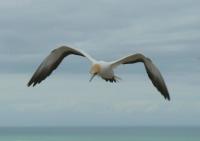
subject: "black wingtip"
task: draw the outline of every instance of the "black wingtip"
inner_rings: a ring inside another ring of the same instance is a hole
[[[164,94],[165,96],[165,100],[166,98],[169,102],[171,100],[169,92],[166,86],[165,85],[166,89],[166,93]]]
[[[31,85],[31,83],[29,81],[27,84],[27,87],[30,87]]]
[[[172,99],[168,96],[167,99],[169,101]]]
[[[33,87],[38,83],[36,82],[34,82],[33,85]]]
[[[170,101],[171,100],[170,97],[165,97],[166,100]]]
[[[35,82],[29,81],[27,85],[27,87],[33,86],[33,87],[37,84]]]
[[[165,96],[164,94],[164,98],[169,101],[171,100],[169,93],[168,92]]]

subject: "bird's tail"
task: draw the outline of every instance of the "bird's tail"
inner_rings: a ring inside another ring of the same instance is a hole
[[[105,81],[113,83],[113,82],[117,83],[115,82],[120,82],[118,81],[122,79],[121,78],[117,76],[113,76],[112,78],[103,78],[103,77],[101,78],[105,80]]]
[[[123,80],[121,78],[115,75],[114,78],[116,81],[116,82],[120,82],[118,81]]]

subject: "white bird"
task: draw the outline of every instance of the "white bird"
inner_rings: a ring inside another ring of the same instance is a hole
[[[150,59],[141,54],[135,54],[127,56],[111,62],[99,61],[96,60],[86,53],[79,49],[76,49],[65,46],[62,46],[58,48],[53,50],[44,60],[40,65],[30,80],[27,85],[29,86],[38,84],[51,74],[54,69],[56,69],[61,62],[64,58],[65,57],[72,54],[74,55],[78,55],[84,57],[85,57],[91,62],[91,66],[90,73],[92,75],[90,81],[97,75],[99,76],[106,81],[111,82],[115,82],[120,78],[115,75],[113,70],[117,67],[122,64],[131,64],[141,62],[144,64],[147,73],[149,77],[153,84],[164,97],[166,99],[170,100],[170,98],[169,93],[163,78],[160,72]]]

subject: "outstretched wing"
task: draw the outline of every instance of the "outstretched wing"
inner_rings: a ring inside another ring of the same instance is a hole
[[[42,81],[54,71],[52,70],[55,70],[65,57],[72,54],[74,55],[78,55],[84,57],[86,57],[92,62],[95,60],[87,54],[82,51],[65,46],[62,46],[54,50],[45,58],[31,78],[27,85],[29,86],[33,85],[34,86]]]
[[[170,100],[170,96],[166,85],[164,80],[159,70],[158,69],[153,63],[150,59],[141,54],[135,54],[133,55],[127,56],[118,60],[117,60],[113,62],[112,63],[112,67],[114,68],[120,65],[121,64],[130,64],[140,62],[144,63],[145,68],[148,75],[153,84],[164,97],[166,99]]]

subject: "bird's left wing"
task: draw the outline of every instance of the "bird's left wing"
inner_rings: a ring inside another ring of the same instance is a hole
[[[92,63],[95,60],[87,54],[82,51],[72,48],[66,46],[62,46],[58,48],[53,50],[43,61],[35,72],[30,80],[27,85],[29,86],[33,85],[34,86],[42,81],[54,71],[52,70],[55,70],[64,58],[65,57],[72,54],[75,55],[77,55],[88,58]]]
[[[130,64],[140,62],[144,63],[145,68],[148,75],[153,84],[164,97],[166,99],[170,100],[170,98],[168,90],[164,80],[159,70],[158,69],[153,63],[150,59],[141,54],[133,54],[135,55],[130,55],[122,58],[118,60],[111,62],[111,66],[114,68],[120,65],[121,64]]]

